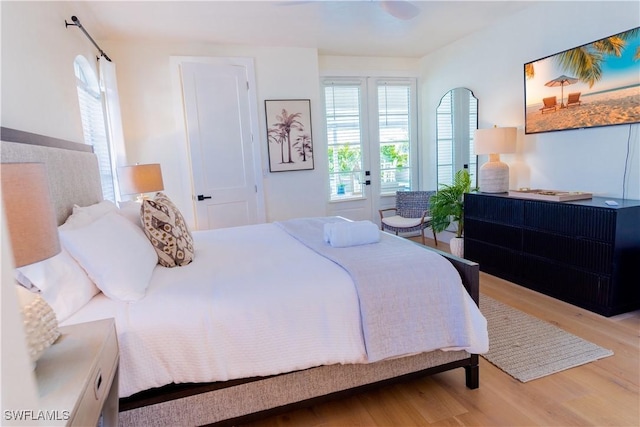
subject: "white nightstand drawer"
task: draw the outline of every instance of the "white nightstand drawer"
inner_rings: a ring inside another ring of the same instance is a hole
[[[99,356],[75,415],[71,421],[71,425],[82,426],[93,425],[99,417],[114,380],[114,375],[117,365],[119,359],[119,355],[115,327],[105,341],[103,350]]]
[[[107,406],[115,409],[115,413],[108,416],[117,425],[117,389],[118,381],[113,378],[118,373],[119,352],[115,327],[113,319],[106,319],[97,321],[60,327],[61,337],[43,355],[36,365],[36,375],[42,409],[61,411],[68,415],[50,425],[96,425],[106,399],[115,400]]]

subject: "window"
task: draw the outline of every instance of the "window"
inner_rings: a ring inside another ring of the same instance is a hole
[[[330,201],[365,198],[364,188],[365,182],[378,173],[379,180],[372,184],[380,195],[393,195],[398,190],[411,190],[414,172],[412,152],[415,123],[415,81],[399,81],[368,78],[356,79],[328,79],[323,82],[328,146]],[[372,171],[371,176],[365,176],[364,170]]]
[[[411,190],[411,162],[410,137],[411,131],[410,127],[412,110],[411,105],[411,86],[406,84],[393,84],[385,82],[377,84],[378,96],[378,120],[380,154],[381,194],[394,194],[399,190]]]
[[[331,200],[363,197],[362,165],[362,116],[361,101],[362,85],[358,83],[331,84],[324,87],[325,108],[328,144],[329,174],[329,181]]]
[[[475,186],[477,158],[474,147],[474,133],[477,127],[477,100],[469,90],[462,88],[456,88],[446,93],[441,99],[436,113],[437,127],[437,183],[438,189],[442,184],[451,185],[456,172],[463,168],[468,168],[471,178],[472,186]]]
[[[84,139],[86,144],[92,145],[98,160],[102,186],[103,198],[116,202],[116,197],[114,187],[114,179],[111,158],[101,94],[99,84],[95,74],[87,60],[82,56],[77,56],[74,62],[74,66]]]

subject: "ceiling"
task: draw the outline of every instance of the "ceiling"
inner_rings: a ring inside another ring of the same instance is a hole
[[[420,13],[411,19],[400,19],[385,11],[385,7],[392,10],[404,6],[395,2],[370,0],[350,1],[297,1],[293,0],[269,1],[210,1],[80,1],[70,2],[73,12],[92,37],[98,41],[144,41],[211,44],[317,48],[324,55],[420,57],[493,24],[531,6],[535,2],[515,1],[411,1],[409,7]]]

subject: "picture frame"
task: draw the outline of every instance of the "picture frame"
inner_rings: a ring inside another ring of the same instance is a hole
[[[310,99],[290,99],[288,100],[265,100],[265,109],[269,165],[269,172],[279,172],[305,170],[314,170]]]

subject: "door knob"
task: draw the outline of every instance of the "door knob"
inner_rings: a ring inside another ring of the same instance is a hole
[[[206,199],[210,199],[212,198],[211,196],[197,195],[197,199],[198,201],[202,201]]]

